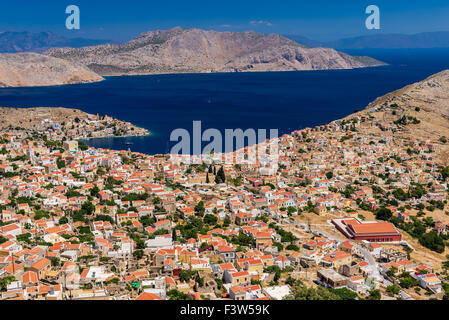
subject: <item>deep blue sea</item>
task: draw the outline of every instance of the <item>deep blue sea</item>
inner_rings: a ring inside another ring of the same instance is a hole
[[[168,140],[173,129],[182,128],[191,131],[193,120],[201,120],[203,129],[216,128],[224,133],[224,129],[278,129],[280,134],[288,133],[301,128],[324,124],[352,113],[357,109],[362,109],[375,98],[449,68],[449,49],[417,49],[409,50],[397,49],[393,50],[346,50],[351,54],[370,56],[391,64],[387,66],[353,70],[215,74],[192,74],[120,77],[108,77],[105,81],[98,83],[52,87],[24,88],[10,88],[0,89],[0,105],[11,107],[66,107],[77,108],[90,113],[108,114],[146,128],[152,132],[152,136],[136,138],[114,138],[90,140],[89,145],[120,150],[125,149],[152,154],[168,152],[175,143]]]

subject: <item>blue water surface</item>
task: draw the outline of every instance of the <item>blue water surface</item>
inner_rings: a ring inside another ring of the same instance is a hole
[[[289,133],[295,130],[327,123],[364,108],[377,97],[423,79],[435,73],[449,68],[449,49],[382,50],[347,50],[349,54],[366,55],[388,62],[389,66],[351,70],[284,72],[164,75],[110,77],[99,83],[49,87],[23,88],[10,88],[0,89],[0,105],[10,107],[66,107],[77,108],[89,113],[107,114],[149,129],[153,134],[147,137],[94,139],[87,142],[93,146],[120,150],[125,149],[151,154],[166,153],[176,143],[169,141],[170,133],[179,127],[192,131],[192,121],[201,119],[203,129],[216,128],[224,133],[224,129],[278,129],[280,134]]]

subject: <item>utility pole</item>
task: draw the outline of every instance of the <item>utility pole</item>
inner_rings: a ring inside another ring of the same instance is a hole
[[[311,233],[311,221],[310,217],[307,218],[308,226],[308,232]]]
[[[13,275],[15,278],[15,270],[14,259],[14,255],[11,251],[12,264],[13,270]]]

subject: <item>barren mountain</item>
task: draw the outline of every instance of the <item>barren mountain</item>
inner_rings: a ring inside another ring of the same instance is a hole
[[[103,80],[103,78],[83,66],[75,64],[65,60],[34,53],[17,53],[13,54],[0,54],[0,87],[16,87],[39,86],[46,86],[81,83],[94,82]]]
[[[355,57],[327,48],[308,48],[278,34],[272,34],[266,35],[253,32],[243,32],[239,33],[208,31],[197,29],[187,29],[175,28],[170,30],[146,32],[127,43],[119,45],[105,45],[86,47],[77,49],[71,48],[55,48],[48,50],[46,54],[52,56],[80,63],[102,75],[120,75],[174,73],[190,73],[256,71],[284,71],[303,70],[348,69],[379,65],[383,63],[368,57]]]

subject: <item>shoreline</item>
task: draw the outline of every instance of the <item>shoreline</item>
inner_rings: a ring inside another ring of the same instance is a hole
[[[106,79],[108,78],[123,77],[146,76],[158,76],[181,75],[196,75],[219,74],[239,74],[244,73],[248,74],[267,73],[283,73],[306,72],[333,71],[343,71],[358,70],[388,66],[391,64],[385,63],[381,64],[369,66],[359,67],[350,68],[332,69],[317,69],[295,70],[277,70],[269,71],[271,70],[259,71],[246,71],[212,72],[183,72],[161,73],[146,73],[126,74],[104,75],[100,75]]]
[[[84,85],[100,83],[105,81],[109,78],[124,77],[149,76],[158,76],[181,75],[196,75],[219,74],[239,74],[244,73],[248,74],[267,73],[282,73],[305,72],[328,71],[342,71],[357,70],[389,66],[391,64],[385,63],[360,67],[349,68],[331,69],[316,69],[294,70],[260,70],[252,71],[248,70],[244,71],[227,71],[209,72],[178,72],[146,73],[117,74],[110,75],[106,74],[103,75],[97,74],[104,79],[96,81],[89,81],[73,83],[50,85],[45,85],[41,86],[37,85],[33,86],[10,86],[0,87],[0,90],[5,89],[14,89],[41,88],[52,88],[73,86],[80,85]]]
[[[119,138],[130,138],[147,137],[152,136],[152,134],[149,130],[149,134],[145,135],[134,135],[116,136],[112,136],[96,137],[78,138],[77,138],[73,140],[80,141],[88,141],[98,139],[102,139]]]

